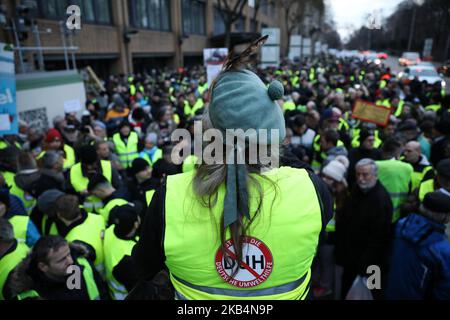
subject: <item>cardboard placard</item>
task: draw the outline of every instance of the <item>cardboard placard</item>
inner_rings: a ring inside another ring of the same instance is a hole
[[[392,112],[391,108],[384,106],[375,104],[364,100],[359,99],[355,101],[353,108],[352,117],[353,118],[372,123],[385,127],[389,123],[389,119]]]

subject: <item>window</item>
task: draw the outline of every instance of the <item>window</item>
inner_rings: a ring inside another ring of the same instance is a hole
[[[203,35],[206,33],[205,28],[206,30],[205,23],[205,5],[204,1],[196,0],[182,0],[183,22],[183,32],[186,34],[199,34]]]
[[[81,20],[82,22],[102,24],[112,24],[111,13],[111,9],[110,0],[38,0],[38,5],[39,13],[42,18],[61,20],[65,21],[67,18],[66,10],[71,5],[79,5],[81,12]]]
[[[222,16],[218,8],[215,8],[214,11],[214,35],[224,34],[225,32],[225,24]]]
[[[170,0],[130,0],[129,3],[130,20],[130,24],[138,28],[142,28],[154,30],[167,31],[171,31],[170,20]]]

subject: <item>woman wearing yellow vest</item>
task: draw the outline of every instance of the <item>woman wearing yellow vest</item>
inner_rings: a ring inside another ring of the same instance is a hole
[[[212,100],[204,120],[204,128],[210,123],[218,137],[229,129],[251,130],[244,144],[233,141],[239,134],[235,132],[232,139],[228,139],[228,145],[220,144],[227,152],[213,164],[202,164],[194,171],[168,177],[165,185],[154,194],[138,244],[133,248],[133,256],[140,278],[151,278],[166,266],[170,273],[170,279],[175,289],[175,299],[191,300],[228,299],[304,299],[308,296],[312,264],[321,231],[325,228],[332,214],[331,208],[323,208],[321,198],[316,190],[315,179],[306,170],[284,167],[278,168],[276,164],[278,152],[273,151],[273,161],[266,165],[262,158],[252,154],[252,149],[266,143],[272,148],[285,139],[285,124],[281,108],[275,101],[283,96],[283,85],[277,81],[272,82],[268,88],[255,73],[240,69],[236,64],[253,50],[248,49],[238,58],[226,63],[223,71],[211,86]],[[268,37],[264,37],[251,47],[256,48]],[[257,158],[257,164],[251,164],[252,155]]]

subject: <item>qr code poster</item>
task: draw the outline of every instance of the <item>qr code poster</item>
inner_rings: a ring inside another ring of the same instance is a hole
[[[29,127],[38,128],[43,130],[47,130],[49,126],[48,118],[47,115],[47,111],[45,107],[41,108],[24,111],[19,113],[19,117],[22,121],[26,122]]]

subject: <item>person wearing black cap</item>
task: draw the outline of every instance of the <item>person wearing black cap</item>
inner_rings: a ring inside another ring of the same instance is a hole
[[[74,165],[70,170],[67,184],[69,193],[73,193],[78,194],[83,201],[84,208],[89,212],[97,212],[97,210],[103,207],[103,204],[99,198],[89,194],[88,189],[90,178],[96,174],[102,174],[115,188],[119,188],[121,184],[121,179],[119,174],[116,169],[113,168],[110,161],[104,160],[99,160],[95,146],[85,145],[80,150],[80,162]]]
[[[105,267],[106,271],[106,277],[109,287],[111,296],[116,300],[123,300],[136,284],[138,280],[135,269],[133,260],[131,258],[132,249],[138,240],[137,232],[140,225],[140,218],[138,212],[134,206],[130,205],[116,206],[112,211],[113,224],[106,230],[104,240]]]
[[[420,211],[400,220],[397,224],[391,257],[391,265],[386,288],[386,298],[390,300],[418,300],[429,299],[450,300],[450,244],[445,233],[445,224],[450,222],[450,192],[443,190],[439,190],[426,195]]]
[[[111,210],[115,207],[123,205],[128,204],[128,200],[125,199],[126,195],[120,190],[116,190],[111,184],[104,176],[100,174],[96,174],[90,178],[90,181],[88,185],[88,192],[92,195],[101,200],[103,204],[103,207],[98,209],[97,211],[104,219],[107,225],[110,225],[112,217],[110,215]]]
[[[119,132],[113,135],[113,140],[115,147],[116,154],[118,155],[120,164],[126,169],[130,167],[134,159],[138,158],[139,154],[139,150],[142,150],[142,146],[139,140],[139,136],[132,128],[129,122],[123,121],[119,127]]]
[[[133,161],[132,166],[130,170],[130,177],[128,185],[128,189],[131,199],[135,203],[139,203],[141,208],[140,212],[145,213],[149,203],[147,196],[151,198],[150,193],[157,189],[160,184],[160,180],[152,176],[152,172],[153,172],[152,168],[147,161],[141,158],[138,158]]]

